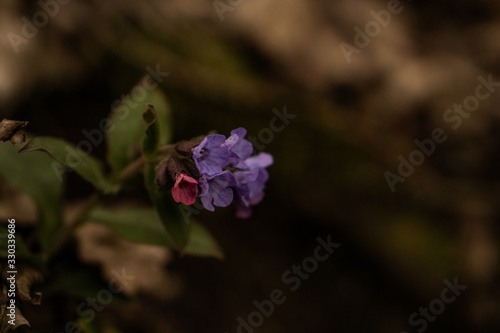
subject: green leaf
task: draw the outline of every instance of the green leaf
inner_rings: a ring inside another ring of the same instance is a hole
[[[121,237],[133,242],[153,245],[164,246],[170,248],[171,244],[168,235],[160,221],[158,214],[153,208],[141,208],[127,209],[119,211],[114,211],[101,208],[97,208],[90,212],[86,219],[86,221],[102,224],[108,227]]]
[[[159,125],[157,121],[157,114],[153,105],[149,104],[146,110],[143,114],[143,119],[146,124],[146,132],[144,137],[142,146],[143,153],[146,158],[151,161],[155,160],[157,156],[157,151],[159,147],[160,139],[160,132]]]
[[[158,187],[155,180],[156,175],[154,163],[147,163],[145,167],[144,178],[145,176],[145,184],[151,199],[166,230],[173,247],[178,250],[182,250],[185,246],[187,242],[189,233],[189,226],[182,217],[180,211],[176,205],[174,205],[169,191],[159,191]]]
[[[60,139],[49,137],[36,137],[28,142],[19,152],[30,152],[39,150],[48,153],[50,157],[56,161],[74,170],[82,177],[93,184],[98,189],[105,193],[113,193],[119,190],[119,186],[108,180],[104,173],[104,167],[100,161],[86,154],[81,152],[72,144]],[[54,173],[54,169],[50,172]]]
[[[142,141],[147,127],[142,117],[148,103],[154,105],[157,115],[157,121],[160,133],[159,138],[159,144],[164,145],[168,144],[171,138],[171,115],[170,108],[164,95],[160,89],[147,91],[145,98],[140,101],[135,100],[131,101],[129,97],[122,100],[111,112],[109,130],[107,134],[108,154],[107,159],[113,170],[115,177],[141,153]]]
[[[225,257],[217,242],[205,227],[197,222],[191,222],[191,227],[189,239],[187,244],[181,253],[188,255],[211,257],[214,257],[222,260]]]
[[[63,221],[61,204],[62,200],[63,181],[54,165],[55,162],[48,156],[41,152],[36,152],[29,154],[18,154],[17,148],[9,144],[0,144],[0,174],[10,186],[28,194],[32,197],[36,204],[38,209],[38,216],[40,239],[43,249],[47,248],[55,234],[62,225]]]
[[[157,212],[154,208],[133,208],[117,211],[101,208],[96,208],[88,216],[86,221],[100,224],[108,227],[121,237],[127,240],[138,243],[147,244],[172,248],[172,245],[169,236],[161,222]],[[182,253],[186,255],[205,256],[210,256],[222,259],[223,254],[217,243],[210,234],[203,226],[196,222],[192,222],[191,225],[188,241]]]

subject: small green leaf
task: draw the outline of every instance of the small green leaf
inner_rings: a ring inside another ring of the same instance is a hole
[[[36,137],[28,142],[19,152],[28,152],[40,150],[45,152],[56,161],[74,170],[82,177],[93,184],[97,188],[106,193],[114,193],[119,189],[118,185],[111,183],[106,177],[104,173],[104,167],[100,161],[80,151],[72,144],[60,139],[49,137]]]
[[[158,212],[160,218],[168,234],[174,248],[181,251],[185,246],[187,242],[189,233],[189,226],[182,217],[179,209],[174,205],[169,191],[159,191],[158,187],[155,180],[156,175],[154,163],[147,163],[145,167],[144,178],[145,176],[145,184],[151,199]]]
[[[146,131],[145,135],[143,139],[143,153],[145,157],[149,160],[155,160],[157,155],[157,151],[159,147],[160,132],[159,125],[157,121],[157,114],[153,105],[149,104],[146,110],[143,114],[143,119],[146,124]]]
[[[108,227],[121,237],[127,240],[138,243],[147,244],[172,248],[172,246],[169,236],[158,215],[157,211],[153,208],[131,208],[117,211],[101,208],[96,208],[88,216],[86,221],[100,224]],[[223,254],[217,243],[212,236],[203,226],[196,222],[191,222],[189,237],[186,245],[181,254],[199,256],[214,257],[219,259],[223,259]]]
[[[29,154],[18,154],[17,148],[9,144],[0,144],[0,176],[11,186],[31,196],[37,205],[40,239],[43,248],[47,249],[53,237],[62,225],[63,220],[61,203],[62,199],[63,183],[62,179],[58,173],[58,169],[54,168],[54,164],[58,164],[45,154],[41,152],[36,152]]]
[[[157,115],[157,121],[159,128],[159,145],[167,145],[171,138],[171,117],[170,108],[164,95],[160,89],[147,91],[145,98],[140,101],[128,98],[121,101],[112,111],[110,117],[110,129],[107,134],[108,153],[107,158],[115,176],[119,174],[124,168],[137,158],[141,151],[143,137],[147,127],[142,117],[148,103],[154,105]]]

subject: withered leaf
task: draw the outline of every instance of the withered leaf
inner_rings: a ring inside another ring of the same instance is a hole
[[[15,278],[17,289],[17,295],[22,302],[34,305],[40,305],[42,300],[42,294],[39,292],[34,292],[31,290],[34,285],[43,282],[43,275],[37,270],[27,265],[23,264],[16,267],[17,271]],[[7,279],[12,275],[7,271],[9,270],[7,265],[4,265],[2,271],[2,279],[4,283],[9,284]]]
[[[7,293],[9,281],[7,280],[11,275],[8,271],[8,266],[3,263],[0,263],[1,279],[3,283],[0,286],[0,333],[5,333],[23,331],[24,329],[18,330],[19,327],[30,326],[29,322],[21,312],[17,305],[19,302],[37,305],[41,304],[41,293],[37,292],[31,292],[32,286],[37,283],[42,282],[43,278],[42,274],[38,271],[30,266],[20,265],[17,268],[17,272],[15,281],[17,294],[15,299],[11,297],[11,300],[15,300],[14,309],[9,309],[8,306],[11,306]]]
[[[17,328],[24,326],[30,327],[29,321],[27,320],[16,305],[14,310],[15,312],[15,316],[14,325],[12,325],[12,319],[9,315],[11,310],[7,309],[7,304],[2,304],[0,307],[0,333],[7,333],[11,332],[18,331]],[[7,288],[4,287],[1,293],[6,299],[7,296]]]
[[[40,283],[43,281],[43,277],[41,273],[37,270],[28,266],[23,266],[22,269],[18,269],[18,274],[16,279],[16,283],[18,288],[18,296],[23,302],[28,303],[35,305],[40,305],[42,300],[42,294],[39,292],[32,292],[31,289],[34,284]]]
[[[26,127],[29,121],[20,121],[4,119],[0,123],[0,140],[3,142],[9,140],[13,145],[19,143],[25,143]]]

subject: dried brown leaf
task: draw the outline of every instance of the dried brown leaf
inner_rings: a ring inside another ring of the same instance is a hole
[[[0,333],[7,333],[17,331],[17,328],[24,326],[30,327],[29,321],[26,319],[17,306],[15,306],[15,319],[12,319],[10,315],[9,317],[10,311],[7,307],[7,304],[2,304],[0,307]],[[7,289],[3,288],[2,292],[0,293],[3,297],[7,298]]]
[[[34,284],[41,283],[43,280],[43,276],[39,271],[28,266],[24,266],[19,272],[17,276],[16,281],[18,289],[18,296],[23,302],[28,303],[35,305],[40,305],[42,300],[42,294],[39,292],[32,292],[31,289]]]
[[[26,134],[26,127],[29,121],[20,121],[4,119],[0,123],[0,140],[4,142],[8,140],[13,144],[24,143]]]

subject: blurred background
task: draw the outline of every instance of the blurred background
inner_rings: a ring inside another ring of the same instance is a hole
[[[72,283],[81,274],[88,281],[109,279],[112,267],[123,267],[137,278],[126,288],[124,297],[96,312],[97,332],[385,332],[500,332],[499,240],[500,198],[499,154],[500,136],[500,90],[492,83],[480,91],[492,93],[470,113],[449,113],[455,120],[444,117],[447,110],[476,94],[479,78],[500,83],[500,3],[493,1],[357,1],[255,0],[128,1],[54,0],[30,1],[2,0],[0,6],[0,117],[30,121],[28,129],[32,134],[62,137],[74,143],[87,139],[81,131],[95,129],[111,110],[113,102],[122,98],[148,73],[147,67],[170,73],[159,85],[169,99],[174,118],[175,142],[214,130],[224,134],[242,125],[274,158],[264,200],[247,220],[234,219],[234,208],[217,209],[215,213],[204,212],[195,217],[212,231],[225,253],[225,260],[183,257],[162,249],[124,242],[103,227],[89,225],[79,230],[73,251],[67,256],[93,267],[82,274],[69,266],[59,271],[68,293],[75,292],[75,304],[96,294]],[[63,332],[66,323],[79,317],[47,289],[43,305],[27,309],[33,332]],[[318,237],[327,238],[342,245],[292,291],[281,275],[314,254]],[[401,160],[418,148],[413,141],[429,139],[436,128],[441,128],[447,137],[412,173],[389,186],[386,171],[396,176]],[[287,300],[256,328],[239,328],[238,316],[246,320],[256,309],[253,301],[269,300],[274,289],[282,289]],[[30,221],[30,201],[1,184],[3,217],[16,213],[20,220]],[[65,202],[69,208],[89,196],[91,187],[71,173],[66,184]],[[441,299],[446,280],[468,287],[442,311],[433,300]],[[433,303],[439,314],[417,325],[409,323],[409,316]],[[272,131],[272,119],[284,110],[294,117],[279,131]],[[101,143],[91,153],[102,158],[107,148]],[[122,200],[132,202],[142,200],[129,192]]]

